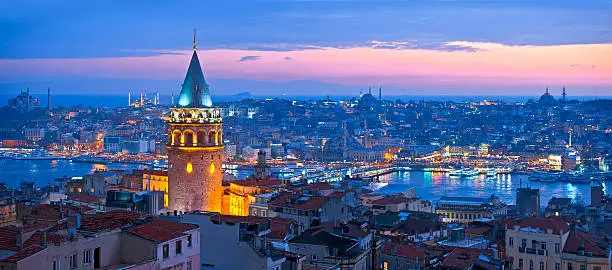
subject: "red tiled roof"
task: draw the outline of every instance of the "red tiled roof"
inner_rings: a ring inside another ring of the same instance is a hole
[[[554,234],[560,234],[561,232],[565,233],[569,231],[569,227],[562,219],[544,218],[535,217],[533,218],[529,218],[519,223],[520,228],[531,228],[546,231],[549,229],[552,229]]]
[[[46,204],[40,204],[38,205],[32,206],[31,214],[25,215],[24,218],[25,220],[48,221],[52,222],[62,220],[62,212],[64,216],[76,213],[84,214],[94,209],[87,206],[69,206],[65,205],[61,206],[57,206]]]
[[[182,223],[154,218],[152,221],[141,224],[135,225],[126,229],[126,231],[143,238],[158,243],[164,242],[181,237],[185,235],[187,231],[193,230],[198,228],[198,225],[185,223]]]
[[[68,195],[68,199],[71,200],[86,203],[90,204],[95,203],[99,203],[100,201],[100,199],[94,196],[91,196],[91,195],[76,193],[78,194],[74,194]]]
[[[476,261],[481,253],[480,250],[472,248],[456,248],[443,260],[442,265],[444,267],[454,269],[469,269]]]
[[[145,216],[139,213],[124,211],[110,211],[112,212],[100,213],[91,215],[87,215],[83,217],[81,224],[80,230],[95,232],[117,229],[122,227],[133,223],[140,218]]]
[[[12,226],[9,226],[5,227],[0,227],[0,249],[7,250],[17,251],[21,248],[17,246],[17,236],[20,232],[19,233],[19,228]]]
[[[590,252],[593,256],[606,257],[607,255],[605,251],[601,248],[597,246],[597,239],[587,233],[577,230],[571,230],[563,250],[563,252],[573,253],[575,254],[580,251],[584,251],[586,253]]]
[[[39,245],[39,246],[43,245],[43,233],[42,231],[38,231],[32,235],[29,239],[24,242],[24,247],[27,247],[35,245]],[[47,244],[59,244],[68,240],[66,236],[54,233],[51,233],[47,232]]]
[[[414,259],[418,258],[419,260],[423,260],[426,255],[425,249],[417,247],[388,242],[383,244],[382,251],[383,254],[398,256]]]
[[[42,247],[35,245],[26,248],[14,254],[3,259],[1,262],[6,263],[15,263],[39,252],[44,249]]]
[[[269,239],[278,239],[283,240],[290,232],[292,224],[295,226],[297,223],[295,220],[291,219],[275,217],[270,220],[270,226],[271,232],[265,236]]]

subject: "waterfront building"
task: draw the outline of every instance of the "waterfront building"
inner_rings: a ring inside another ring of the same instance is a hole
[[[30,128],[25,128],[24,131],[25,138],[30,141],[39,141],[45,137],[45,129],[40,127],[28,127]]]
[[[526,216],[532,217],[536,217],[540,216],[540,194],[539,189],[533,189],[529,187],[522,187],[517,189],[516,205],[518,212]]]
[[[375,215],[387,212],[388,211],[396,212],[407,211],[422,212],[433,213],[434,209],[431,202],[422,200],[419,198],[414,197],[410,198],[399,195],[394,196],[388,196],[373,201],[369,203],[372,208],[372,213]]]
[[[203,75],[196,49],[194,36],[194,50],[177,103],[171,109],[170,115],[167,119],[168,131],[167,147],[168,151],[168,205],[170,211],[185,212],[196,210],[216,212],[221,212],[223,191],[221,170],[223,145],[222,132],[222,119],[219,108],[212,107],[212,103],[208,85]]]
[[[501,202],[499,198],[492,195],[487,198],[465,197],[453,197],[445,196],[441,197],[436,206],[436,213],[442,215],[443,222],[456,223],[470,223],[481,218],[492,218],[497,215],[506,215],[508,210],[507,205]]]

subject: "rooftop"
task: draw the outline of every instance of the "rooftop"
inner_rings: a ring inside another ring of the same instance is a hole
[[[268,203],[273,206],[294,208],[304,210],[317,210],[321,208],[324,204],[328,202],[329,198],[325,197],[320,197],[300,196],[299,194],[285,193],[272,200]]]
[[[456,248],[442,261],[442,267],[453,269],[470,269],[473,264],[477,261],[481,253],[480,250],[471,248]]]
[[[136,224],[124,230],[128,232],[138,236],[145,239],[158,243],[164,242],[181,237],[186,235],[186,232],[193,230],[198,228],[198,225],[185,223],[182,223],[154,218],[150,221],[146,221],[141,224]]]
[[[382,249],[382,253],[388,255],[399,256],[407,258],[423,260],[426,256],[426,250],[423,248],[405,245],[389,242],[383,244]]]
[[[133,223],[144,216],[143,214],[133,212],[123,211],[112,211],[110,212],[100,213],[89,215],[84,216],[82,220],[80,230],[94,232],[98,232],[102,231],[118,229],[125,226]]]
[[[23,249],[22,250],[3,259],[0,262],[7,263],[15,263],[20,261],[41,251],[45,248],[40,247],[42,246],[33,245]]]
[[[606,251],[597,245],[598,240],[592,236],[585,232],[578,230],[572,230],[569,235],[563,250],[565,252],[577,254],[583,252],[586,254],[592,254],[592,256],[605,257],[607,256]]]
[[[569,231],[569,226],[563,220],[556,218],[545,218],[536,217],[532,218],[529,218],[519,223],[518,225],[523,231],[528,229],[534,232],[540,232],[544,233],[550,229],[553,231],[553,234],[558,234],[565,233]]]

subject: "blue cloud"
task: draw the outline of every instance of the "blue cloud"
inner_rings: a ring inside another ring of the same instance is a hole
[[[258,56],[245,56],[241,57],[238,61],[238,62],[255,61],[260,59],[262,57]]]

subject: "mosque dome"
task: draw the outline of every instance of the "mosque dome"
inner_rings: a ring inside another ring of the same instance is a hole
[[[549,92],[548,88],[546,88],[546,90],[544,94],[540,97],[539,102],[540,104],[545,105],[553,105],[557,103],[557,101]]]
[[[363,95],[362,96],[358,103],[358,108],[361,110],[366,110],[371,111],[369,110],[374,110],[378,107],[379,103],[379,102],[372,94],[368,93]]]
[[[337,135],[327,140],[324,146],[324,151],[327,152],[342,152],[343,150],[343,144],[344,140],[342,135]],[[362,147],[360,143],[354,138],[351,136],[347,136],[347,149],[351,149],[360,148]]]

